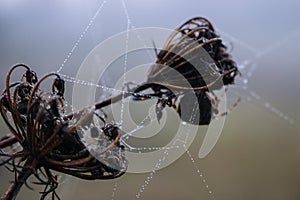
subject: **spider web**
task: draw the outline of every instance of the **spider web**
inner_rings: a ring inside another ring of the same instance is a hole
[[[299,130],[299,128],[295,122],[295,120],[279,108],[273,106],[272,102],[265,98],[260,94],[249,87],[249,83],[256,71],[257,64],[257,60],[266,54],[278,48],[279,48],[292,38],[298,36],[300,32],[295,32],[288,36],[284,37],[276,43],[264,50],[259,50],[231,35],[219,29],[216,31],[228,40],[248,50],[253,54],[251,58],[238,61],[239,68],[243,76],[237,80],[237,83],[229,88],[229,99],[236,99],[236,97],[242,97],[242,101],[258,105],[267,110],[275,116],[284,120],[286,124],[291,126]],[[161,149],[165,150],[164,155],[161,159],[159,159],[156,165],[151,172],[148,173],[142,183],[135,183],[135,198],[142,198],[144,193],[147,189],[148,186],[157,175],[162,161],[168,157],[168,152],[173,149],[184,148],[187,156],[191,164],[190,166],[194,172],[198,175],[199,180],[203,185],[205,189],[201,192],[207,191],[209,199],[214,199],[214,192],[212,188],[209,184],[209,178],[206,178],[198,163],[194,161],[197,159],[185,145],[185,141],[181,141],[181,143],[173,146],[163,147],[151,146],[153,147],[131,147],[130,145],[126,145],[127,151],[156,150]],[[65,66],[65,65],[71,57],[73,52],[75,51],[79,44],[84,38],[86,33],[97,19],[97,17],[105,7],[107,1],[103,1],[90,21],[68,54],[60,67],[57,71],[59,73],[65,78],[65,80],[73,84],[80,84],[90,86],[95,86],[104,92],[115,91],[123,93],[119,123],[122,128],[124,121],[124,98],[125,90],[120,90],[104,85],[105,84],[92,83],[86,80],[79,80],[74,77],[61,73]],[[127,34],[127,38],[125,46],[127,52],[128,52],[128,31],[135,28],[129,14],[125,1],[121,0],[122,7],[127,21],[126,30]],[[120,185],[118,180],[114,180],[113,187],[111,191],[111,200],[123,198],[117,198]],[[144,121],[150,116],[146,116],[129,134],[128,132],[124,138],[124,142],[131,137],[133,133],[143,128]],[[124,56],[123,69],[123,86],[127,82],[126,75],[128,68],[128,58],[127,53]],[[137,33],[136,38],[138,40],[143,40]],[[149,57],[153,58],[152,53],[146,52],[150,55]],[[67,104],[72,107],[71,103]],[[154,113],[149,113],[150,115]]]
[[[144,150],[164,150],[164,156],[159,159],[156,164],[152,171],[148,174],[142,184],[138,188],[136,192],[135,197],[138,199],[143,197],[143,194],[147,187],[155,176],[160,168],[162,163],[173,149],[183,148],[194,169],[209,195],[209,199],[214,199],[213,191],[211,189],[203,173],[200,169],[200,167],[195,164],[195,159],[186,146],[186,142],[187,138],[183,140],[179,141],[177,139],[178,144],[170,146],[164,147],[165,146],[160,147],[154,146],[148,147],[131,147],[130,145],[126,145],[126,151],[136,151],[139,153]],[[83,32],[75,43],[71,50],[67,55],[65,59],[60,67],[57,71],[65,80],[75,84],[80,84],[90,86],[95,86],[105,92],[110,91],[116,91],[116,88],[110,88],[104,85],[97,84],[84,80],[79,80],[74,77],[61,73],[67,61],[71,58],[72,54],[78,46],[84,37],[86,33],[93,24],[96,18],[104,7],[107,1],[103,1],[92,18],[87,26]],[[128,45],[129,35],[128,33],[130,30],[135,28],[129,15],[127,7],[125,1],[121,0],[122,7],[127,20],[126,33],[125,53],[123,67],[123,86],[128,82],[126,79],[128,54]],[[126,140],[130,138],[133,133],[143,128],[144,121],[154,112],[150,112],[133,130],[125,135],[122,142],[126,144]],[[128,91],[122,90],[117,90],[117,92],[121,92],[123,95],[121,106],[120,117],[119,123],[121,128],[123,124],[124,110],[124,94]],[[111,200],[116,199],[116,195],[118,187],[118,181],[116,181],[113,187],[112,191]],[[143,41],[140,35],[138,33],[136,34],[137,40]],[[154,61],[152,54],[147,51],[148,56]],[[68,104],[72,109],[72,106],[69,102]],[[186,133],[186,137],[188,138],[188,133]]]
[[[257,71],[257,63],[260,58],[272,51],[279,48],[288,41],[299,36],[299,31],[294,32],[288,36],[285,36],[277,42],[264,50],[259,50],[231,35],[219,29],[216,31],[227,40],[232,42],[251,52],[253,54],[247,59],[239,60],[238,63],[239,68],[243,76],[238,79],[235,85],[229,87],[229,104],[234,101],[237,97],[241,97],[243,102],[247,102],[255,105],[267,110],[274,116],[283,120],[288,125],[300,131],[300,129],[294,118],[290,116],[279,108],[273,105],[273,101],[264,97],[264,95],[257,92],[249,87],[249,83]],[[131,175],[125,175],[127,180],[133,185],[131,191],[135,197],[143,199],[143,195],[147,190],[149,185],[153,184],[153,180],[159,176],[160,176],[160,164],[168,157],[168,153],[175,149],[181,148],[185,149],[185,155],[189,162],[188,169],[185,169],[185,172],[191,170],[197,177],[199,186],[202,189],[193,192],[206,193],[209,199],[215,199],[213,187],[210,183],[209,177],[204,175],[203,167],[200,166],[196,155],[186,147],[184,139],[178,143],[168,147],[160,146],[155,146],[135,147],[127,146],[125,150],[137,152],[145,150],[164,150],[165,154],[157,163],[155,168],[145,176],[141,182],[142,178],[137,181]],[[74,52],[79,48],[79,44],[83,41],[86,36],[86,34],[97,20],[100,20],[99,16],[109,2],[103,0],[97,10],[65,58],[57,71],[65,80],[73,84],[79,84],[91,87],[96,87],[102,92],[106,93],[113,92],[117,92],[125,94],[127,90],[120,90],[113,88],[101,83],[94,83],[87,80],[79,80],[71,75],[65,74],[63,72],[68,62],[72,57]],[[123,199],[120,195],[123,191],[124,184],[118,179],[111,181],[111,190],[101,190],[102,193],[106,193],[112,200],[117,199]],[[124,16],[126,19],[126,33],[135,28],[135,27],[130,17],[125,0],[120,0],[120,3],[124,12]],[[131,137],[133,133],[140,130],[144,127],[144,123],[147,119],[147,115],[136,127],[123,138],[125,141]],[[128,70],[128,57],[125,53],[123,64],[123,85],[127,82],[126,73]],[[121,105],[120,120],[118,122],[122,128],[124,121],[124,108],[125,100],[123,97]],[[66,188],[68,184],[74,184],[68,179],[64,181],[64,187]],[[119,44],[125,46],[127,53],[128,45],[128,37],[125,44]],[[137,33],[136,38],[138,40],[144,40]],[[153,55],[147,51],[147,52],[153,61]],[[67,104],[72,110],[72,106],[69,101]],[[132,177],[134,180],[130,181]],[[154,113],[149,113],[150,115]]]

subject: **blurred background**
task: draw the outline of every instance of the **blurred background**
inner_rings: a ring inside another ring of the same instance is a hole
[[[299,16],[300,2],[296,0],[275,1],[257,0],[240,1],[236,0],[212,0],[208,1],[198,0],[175,1],[167,0],[162,1],[154,0],[92,0],[88,1],[70,0],[34,1],[0,0],[0,88],[4,88],[6,74],[9,68],[16,63],[25,63],[34,69],[39,76],[48,72],[60,70],[61,73],[72,77],[76,77],[76,72],[87,55],[98,44],[113,35],[127,30],[127,28],[158,27],[173,29],[190,18],[196,16],[203,16],[211,20],[231,51],[240,68],[242,75],[236,82],[235,86],[229,88],[228,94],[229,106],[238,98],[243,99],[236,109],[228,115],[221,136],[211,153],[203,159],[198,159],[198,151],[205,135],[205,127],[201,128],[188,152],[171,165],[152,174],[127,174],[115,180],[101,181],[85,181],[61,175],[61,185],[58,191],[62,199],[135,199],[139,193],[141,199],[215,199],[224,200],[241,199],[245,200],[260,199],[277,200],[281,199],[292,200],[300,199],[300,123],[300,87],[297,81],[300,75],[299,60],[300,31]],[[13,177],[6,169],[0,168],[0,194],[5,191]],[[39,199],[38,192],[43,189],[38,187],[32,192],[24,187],[17,199]],[[70,100],[74,83],[70,81],[66,84],[68,99]],[[9,132],[1,120],[0,134]],[[150,176],[152,180],[145,184]],[[122,65],[117,70],[123,71]],[[13,80],[18,80],[17,75]]]

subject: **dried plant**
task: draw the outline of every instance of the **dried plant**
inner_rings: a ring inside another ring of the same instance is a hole
[[[37,74],[24,64],[17,64],[11,68],[7,75],[6,84],[6,89],[1,97],[1,114],[6,124],[13,135],[4,136],[0,141],[0,146],[1,150],[0,154],[2,161],[0,165],[4,165],[11,171],[15,173],[15,180],[1,199],[15,199],[15,198],[23,184],[27,184],[26,181],[30,175],[34,175],[38,180],[37,184],[45,185],[45,188],[40,199],[44,199],[49,193],[54,198],[59,198],[55,191],[58,185],[57,176],[53,175],[52,170],[68,174],[83,179],[91,180],[100,179],[112,179],[120,176],[126,172],[126,160],[124,154],[124,147],[118,142],[122,133],[117,126],[107,123],[100,117],[105,123],[99,130],[109,144],[100,150],[98,154],[104,154],[107,160],[114,163],[114,165],[105,164],[94,157],[81,140],[82,133],[78,127],[82,124],[87,122],[89,117],[94,114],[94,110],[90,109],[66,116],[64,114],[64,82],[57,73],[53,73],[47,74],[38,81]],[[22,77],[21,81],[10,84],[10,77],[13,71],[19,67],[25,68],[25,72]],[[40,86],[43,81],[50,77],[55,77],[52,86],[52,92],[41,91]],[[11,147],[14,143],[18,143],[21,148],[11,149]]]
[[[202,17],[196,17],[189,20],[179,27],[170,35],[161,51],[157,55],[157,59],[155,64],[151,66],[148,76],[147,82],[133,91],[139,93],[150,88],[154,91],[145,95],[138,94],[134,95],[136,100],[144,100],[154,97],[158,97],[156,112],[158,120],[162,117],[162,111],[166,105],[175,108],[182,120],[193,124],[204,125],[208,125],[213,118],[226,115],[228,113],[219,113],[218,108],[219,98],[215,95],[213,91],[234,83],[234,79],[239,73],[237,66],[227,51],[227,47],[223,44],[221,39],[215,31],[210,21]],[[195,102],[198,104],[197,109],[198,116],[190,117],[191,111]],[[238,104],[238,100],[230,110]],[[182,111],[182,106],[186,109],[184,113]],[[180,96],[183,97],[177,102]]]
[[[24,64],[18,64],[12,67],[6,76],[6,87],[2,95],[0,104],[2,117],[11,133],[0,139],[0,164],[15,174],[15,179],[1,199],[15,199],[19,191],[24,184],[29,187],[26,181],[31,176],[36,176],[37,184],[46,185],[40,199],[42,199],[51,194],[52,199],[59,198],[56,191],[58,185],[57,176],[51,171],[56,171],[83,179],[91,180],[100,179],[111,179],[116,178],[124,174],[127,167],[127,163],[124,153],[124,148],[120,142],[122,132],[114,123],[107,123],[104,116],[99,115],[96,111],[129,96],[134,100],[145,100],[157,97],[156,112],[159,121],[162,116],[162,111],[167,106],[173,107],[178,113],[182,120],[197,125],[207,125],[216,115],[225,115],[226,113],[218,114],[218,105],[219,99],[212,91],[233,83],[236,76],[239,72],[235,63],[227,52],[226,47],[208,20],[199,16],[188,21],[175,30],[167,40],[162,50],[157,53],[157,60],[151,67],[146,82],[130,88],[128,83],[128,92],[113,97],[81,110],[67,114],[64,110],[64,80],[56,73],[48,73],[39,80],[35,72]],[[99,142],[97,152],[93,152],[82,140],[85,135],[84,125],[89,124],[89,129],[97,135]],[[11,75],[16,68],[22,68],[26,69],[20,81],[11,83]],[[55,77],[50,91],[41,90],[41,85],[47,78]],[[198,116],[191,118],[189,110],[184,113],[181,108],[190,109],[196,102],[198,106],[197,111]],[[97,117],[101,123],[97,125],[91,123],[92,116]],[[147,93],[150,88],[153,92]],[[188,81],[188,85],[182,83]],[[192,95],[196,97],[193,101]]]

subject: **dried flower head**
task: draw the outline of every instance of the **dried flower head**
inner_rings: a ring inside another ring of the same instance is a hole
[[[156,63],[151,66],[148,75],[147,81],[135,90],[136,93],[139,93],[150,88],[153,90],[153,93],[147,93],[143,95],[134,93],[134,100],[144,100],[154,97],[158,97],[156,112],[159,121],[162,116],[162,111],[166,105],[175,108],[182,120],[193,124],[206,125],[210,123],[211,119],[218,115],[218,98],[212,91],[234,83],[234,79],[239,73],[236,63],[232,59],[221,39],[215,31],[210,21],[202,17],[196,17],[189,20],[176,29],[168,38],[162,49],[157,54],[157,58]],[[213,98],[208,94],[212,93]],[[192,113],[197,113],[193,117]],[[181,110],[184,106],[184,112]]]
[[[23,184],[27,185],[26,181],[29,176],[34,175],[37,179],[37,184],[45,185],[45,188],[40,199],[44,199],[49,193],[53,198],[59,198],[55,190],[58,185],[57,176],[52,173],[52,170],[68,174],[83,179],[91,180],[100,179],[110,179],[117,178],[126,172],[126,161],[124,153],[124,147],[118,142],[122,133],[118,127],[113,124],[106,123],[101,127],[97,127],[98,134],[102,136],[102,143],[98,144],[102,149],[96,153],[108,162],[104,163],[99,160],[96,155],[91,153],[81,139],[85,133],[80,127],[82,123],[87,123],[88,117],[95,114],[93,109],[86,110],[66,116],[64,112],[64,81],[57,73],[51,73],[47,74],[38,81],[37,74],[24,64],[17,64],[11,68],[7,75],[6,84],[6,88],[1,97],[1,114],[12,135],[7,135],[0,140],[0,155],[1,161],[0,165],[4,165],[9,169],[16,174],[15,180],[1,199],[15,199],[17,194]],[[10,78],[12,73],[15,69],[22,67],[26,70],[20,81],[10,84]],[[54,77],[52,88],[50,92],[45,91],[40,88],[41,82],[50,77]],[[14,145],[18,143],[18,148],[10,148]],[[105,147],[101,146],[106,142]]]

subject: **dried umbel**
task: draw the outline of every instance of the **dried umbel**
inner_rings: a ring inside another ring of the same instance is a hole
[[[101,148],[105,140],[106,145],[96,154],[109,161],[105,163],[100,161],[88,150],[87,146],[83,143],[81,138],[85,133],[79,128],[82,123],[87,123],[88,116],[94,115],[95,111],[91,109],[67,115],[64,114],[64,82],[58,74],[54,73],[47,74],[38,81],[36,74],[27,66],[23,64],[19,64],[12,67],[7,76],[6,84],[6,88],[1,97],[1,114],[12,135],[8,135],[1,138],[0,143],[0,157],[1,161],[0,165],[4,165],[16,175],[15,179],[7,191],[2,197],[2,199],[15,199],[22,185],[25,184],[29,176],[34,175],[37,180],[37,184],[45,185],[45,188],[40,199],[44,199],[48,195],[52,195],[52,198],[59,198],[55,191],[58,185],[57,176],[52,173],[52,170],[60,172],[80,178],[89,180],[102,179],[110,179],[117,178],[126,172],[126,161],[124,153],[124,147],[120,144],[119,140],[122,133],[116,125],[103,122],[103,126],[98,128],[98,136],[102,138],[102,143],[98,144]],[[25,72],[20,81],[14,83],[10,83],[10,79],[12,72],[17,68],[24,68]],[[52,85],[52,90],[49,92],[40,89],[41,83],[46,79],[51,77],[55,78]]]
[[[202,17],[197,17],[189,20],[174,31],[167,40],[163,48],[157,55],[156,63],[150,67],[147,81],[136,89],[135,92],[139,93],[150,88],[153,90],[153,93],[147,93],[143,95],[139,94],[133,95],[135,100],[144,100],[154,97],[158,97],[156,112],[158,120],[162,117],[162,111],[166,105],[170,106],[177,110],[182,120],[193,124],[204,125],[208,125],[213,117],[220,115],[225,115],[218,113],[218,109],[219,98],[213,92],[213,91],[234,83],[234,79],[239,72],[235,62],[233,61],[221,39],[215,31],[211,23],[206,19]],[[199,116],[191,116],[191,113],[195,113]],[[185,112],[181,111],[184,106]]]

